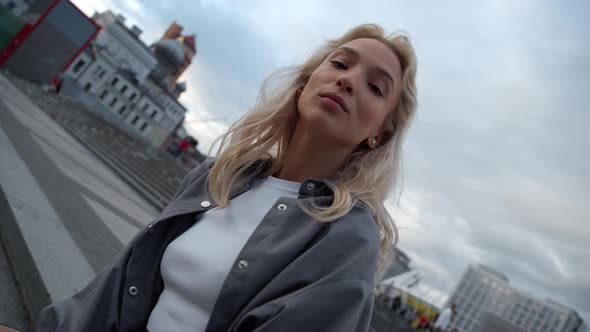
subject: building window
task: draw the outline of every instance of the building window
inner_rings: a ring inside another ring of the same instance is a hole
[[[120,92],[121,90],[121,93],[124,93],[127,89],[128,88],[127,85],[125,85],[121,88]]]
[[[120,106],[122,107],[120,108],[118,113],[122,115],[126,109],[127,107],[126,105],[122,105],[124,106]]]
[[[89,91],[92,85],[90,84],[92,83],[86,83],[85,87],[84,88],[85,91]]]
[[[115,98],[113,98],[110,104],[111,108],[112,107],[116,104],[117,100],[116,96]]]
[[[135,92],[131,94],[130,99],[132,101],[133,101],[137,94]]]
[[[105,75],[106,71],[106,70],[103,69],[98,76],[100,78],[101,78]]]
[[[95,69],[94,72],[94,74],[98,74],[102,68],[99,64]]]
[[[147,102],[143,105],[142,110],[143,111],[145,112],[147,109],[149,105]]]
[[[84,66],[85,62],[85,61],[80,59],[75,65],[73,69],[73,72],[76,73]]]
[[[107,95],[108,94],[107,90],[105,90],[101,93],[100,98],[101,100],[105,100],[104,99]]]
[[[116,77],[112,79],[114,80],[111,81],[111,85],[115,85],[118,81],[118,78]]]
[[[139,117],[137,114],[132,121],[131,124],[134,125],[136,124],[139,119]]]
[[[151,115],[151,117],[153,120],[156,116],[158,112],[156,111],[158,110],[154,110]]]
[[[147,122],[144,122],[140,128],[140,132],[141,130],[142,132],[146,129],[147,125]]]

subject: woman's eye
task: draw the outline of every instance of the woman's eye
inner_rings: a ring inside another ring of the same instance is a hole
[[[343,62],[336,60],[332,60],[331,62],[333,66],[339,69],[347,69],[347,67]]]
[[[372,92],[376,95],[381,97],[382,96],[383,96],[381,89],[376,84],[370,83],[369,82],[369,86]]]

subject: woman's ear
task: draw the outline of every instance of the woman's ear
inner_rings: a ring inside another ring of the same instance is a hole
[[[393,134],[393,132],[388,130],[384,130],[375,136],[372,136],[367,139],[367,143],[370,149],[375,149],[381,146],[386,143],[392,138]]]

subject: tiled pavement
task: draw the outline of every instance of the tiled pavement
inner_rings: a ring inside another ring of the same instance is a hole
[[[33,320],[44,302],[57,300],[70,295],[88,282],[99,269],[142,227],[152,221],[159,212],[124,181],[42,111],[4,77],[0,75],[0,184],[6,204],[0,205],[0,226],[3,243],[12,266],[21,266],[14,271],[25,303],[29,309]],[[2,279],[0,294],[6,294],[16,303],[20,300],[9,290],[14,288],[7,273],[8,269],[1,269]],[[20,327],[8,322],[20,319],[21,314],[15,309],[14,313],[3,311],[8,317],[0,317],[0,323]]]

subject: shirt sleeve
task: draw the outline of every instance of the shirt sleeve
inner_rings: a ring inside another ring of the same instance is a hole
[[[266,304],[253,310],[243,317],[236,331],[270,332],[279,331],[285,332],[310,331],[341,332],[345,331],[364,332],[368,331],[369,325],[374,303],[373,288],[369,282],[362,280],[342,280],[320,285],[310,285]]]

